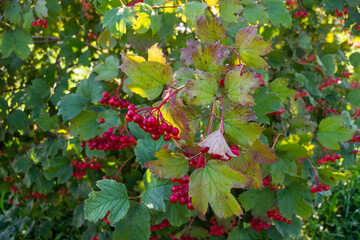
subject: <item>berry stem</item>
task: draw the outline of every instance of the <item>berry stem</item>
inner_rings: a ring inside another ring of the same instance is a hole
[[[115,176],[115,180],[118,181],[118,176],[123,168],[126,164],[127,162],[131,160],[131,159],[135,157],[135,155],[133,155],[127,159],[123,162]]]
[[[209,121],[207,125],[207,137],[210,133],[210,132],[212,125],[213,120],[215,112],[215,108],[216,100],[214,100],[211,107],[211,116]]]
[[[222,97],[220,97],[222,110],[221,120],[220,124],[221,130],[222,135],[224,132],[224,111],[225,113],[224,106],[224,102]]]
[[[185,85],[182,86],[178,88],[163,100],[163,102],[156,108],[161,109],[162,106],[174,95],[178,93],[178,91],[179,91],[185,87]]]

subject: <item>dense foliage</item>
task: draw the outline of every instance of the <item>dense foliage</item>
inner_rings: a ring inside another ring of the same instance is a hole
[[[150,0],[139,1],[83,0],[1,0],[0,5],[1,16],[0,35],[0,161],[1,192],[0,239],[230,239],[264,239],[319,238],[344,236],[358,240],[359,213],[349,205],[339,213],[349,219],[349,225],[339,222],[329,223],[331,215],[316,213],[318,205],[325,199],[331,205],[325,207],[333,211],[337,198],[344,204],[350,204],[349,196],[360,195],[352,181],[359,181],[359,177],[351,175],[351,170],[358,161],[360,114],[360,17],[359,0],[305,0],[301,1],[263,0],[214,0],[192,1]],[[302,231],[303,222],[311,223],[313,214],[322,220]],[[340,194],[339,180],[352,187],[347,194]],[[339,226],[345,226],[349,231],[339,231]]]

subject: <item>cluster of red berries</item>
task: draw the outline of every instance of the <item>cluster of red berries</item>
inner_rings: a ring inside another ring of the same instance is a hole
[[[89,3],[84,0],[81,0],[80,2],[82,5],[82,9],[85,13],[85,18],[86,16],[87,20],[92,20],[94,18],[91,14],[93,11],[92,5],[89,1]]]
[[[338,84],[341,79],[339,78],[334,79],[334,78],[330,80],[322,83],[320,87],[319,85],[319,91],[323,91],[324,88],[331,86],[335,84]]]
[[[193,158],[189,159],[189,165],[192,167],[199,166],[197,167],[204,168],[205,166],[205,158],[204,156],[200,156],[197,158]]]
[[[298,18],[303,17],[301,18],[306,18],[308,14],[308,12],[306,11],[295,11],[295,17]]]
[[[97,40],[97,35],[95,34],[93,34],[89,32],[87,35],[90,40]]]
[[[45,201],[46,201],[46,197],[44,193],[32,192],[31,195],[27,196],[25,196],[21,197],[25,200],[36,199],[40,199],[40,198]]]
[[[324,190],[325,191],[327,191],[331,188],[327,185],[319,184],[319,185],[311,187],[311,191],[312,193],[321,192]]]
[[[156,117],[151,114],[148,114],[150,115],[144,117],[140,115],[140,112],[145,109],[137,109],[135,105],[131,104],[128,107],[128,111],[125,118],[128,122],[134,121],[132,122],[137,123],[140,128],[146,132],[152,134],[152,137],[154,141],[158,140],[163,134],[163,138],[165,141],[169,141],[173,138],[176,140],[180,140],[179,136],[178,138],[179,133],[179,129],[175,127],[174,127],[169,123],[165,122],[165,120],[159,121]]]
[[[300,98],[308,96],[308,93],[306,92],[300,92],[296,94],[295,97],[296,98]]]
[[[267,209],[267,216],[268,218],[272,218],[273,220],[277,220],[281,222],[286,222],[284,223],[290,224],[292,220],[292,219],[287,220],[279,211],[279,209],[275,209],[273,210],[269,209],[268,211]]]
[[[273,112],[267,114],[268,116],[279,115],[283,114],[284,113],[284,109],[282,107],[281,110]]]
[[[90,150],[94,150],[94,149],[107,151],[110,150],[122,150],[125,148],[129,148],[132,146],[130,145],[136,146],[137,142],[135,138],[131,136],[125,135],[124,135],[122,131],[116,131],[119,133],[115,133],[114,128],[110,128],[105,132],[103,132],[101,137],[97,136],[92,139],[90,139],[86,141],[88,146]],[[100,118],[98,122],[103,123],[106,121],[102,118]],[[85,142],[82,142],[81,145],[83,147],[85,146]],[[116,136],[119,135],[121,136]]]
[[[210,222],[213,225],[211,226],[210,227],[210,235],[213,235],[222,236],[225,232],[222,225],[219,225],[217,221],[215,219],[211,219]]]
[[[171,226],[171,225],[167,218],[165,218],[161,223],[154,225],[150,226],[150,231],[154,231],[163,229],[165,227]]]
[[[103,92],[102,96],[104,97],[102,98],[101,98],[99,102],[102,104],[108,105],[111,107],[125,109],[130,105],[130,102],[126,100],[122,99],[118,99],[120,98],[117,96],[112,96],[108,93],[107,92]]]
[[[110,214],[110,211],[108,211],[105,216],[105,217],[100,220],[103,221],[107,224],[111,224],[110,223],[108,219],[108,215]]]
[[[60,195],[65,196],[68,194],[68,189],[66,188],[61,188],[63,189],[59,189],[58,192]]]
[[[268,223],[263,221],[258,218],[254,219],[252,219],[249,221],[251,224],[251,229],[256,229],[257,232],[261,232],[262,229],[266,229],[270,228],[271,225]]]
[[[343,15],[347,15],[348,13],[348,9],[347,8],[343,8],[343,9],[340,13],[336,8],[334,11],[335,16],[342,17]]]
[[[299,58],[298,63],[303,64],[305,64],[315,60],[315,56],[313,52],[310,56],[305,59],[300,59]]]
[[[356,89],[360,87],[360,82],[357,82],[353,81],[349,83],[350,87]]]
[[[354,74],[346,71],[345,72],[341,72],[341,74],[344,78],[349,79],[351,75],[352,75]]]
[[[71,164],[74,168],[74,170],[72,176],[72,177],[76,177],[78,179],[82,179],[85,175],[86,177],[86,172],[83,170],[86,170],[88,168],[92,169],[96,171],[101,169],[101,164],[95,159],[94,159],[89,162],[88,163],[87,158],[85,162],[72,161]]]
[[[304,109],[304,110],[309,112],[314,111],[314,106],[312,105],[307,105],[309,106],[305,106]]]
[[[288,0],[284,3],[288,6],[294,6],[295,5],[294,1],[290,0]]]
[[[172,178],[171,181],[174,183],[179,183],[179,185],[174,185],[171,189],[172,193],[173,192],[170,196],[169,199],[171,203],[175,203],[179,201],[180,204],[183,205],[187,204],[187,208],[190,210],[194,210],[194,207],[191,202],[191,199],[188,194],[189,188],[189,175],[182,177],[184,178],[176,179]]]
[[[13,193],[18,194],[19,194],[19,188],[15,186],[13,187],[10,188],[10,189]]]
[[[352,116],[356,121],[357,119],[360,115],[360,108],[355,107],[354,110],[354,114],[352,114]]]
[[[322,165],[320,164],[324,164],[324,165],[328,163],[330,161],[334,163],[337,160],[341,159],[341,155],[339,154],[335,154],[337,155],[327,155],[324,157],[317,160],[317,164]]]
[[[325,116],[327,114],[331,114],[336,112],[335,108],[331,108],[325,107],[324,109],[323,116]]]
[[[9,200],[9,204],[14,205],[13,198],[12,198],[10,199]],[[22,202],[19,202],[15,205],[17,206],[21,206],[25,203]]]
[[[48,20],[44,19],[38,19],[32,22],[32,24],[33,27],[43,27],[43,29],[46,29],[47,27]]]
[[[355,143],[356,142],[360,142],[360,136],[358,135],[354,135],[350,141],[349,139],[350,142]]]
[[[264,187],[269,186],[270,188],[270,190],[278,190],[278,188],[276,186],[272,185],[272,180],[271,176],[266,176],[268,177],[263,178],[263,183]]]

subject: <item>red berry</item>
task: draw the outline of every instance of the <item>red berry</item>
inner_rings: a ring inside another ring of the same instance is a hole
[[[185,205],[187,202],[187,198],[183,197],[181,197],[179,198],[179,202],[181,205]]]
[[[178,195],[174,194],[171,194],[169,198],[170,202],[172,203],[176,203],[179,199]]]
[[[135,123],[139,123],[142,122],[142,117],[140,115],[136,114],[133,116],[133,120]]]
[[[190,210],[194,210],[194,207],[192,203],[190,202],[187,203],[187,208]]]
[[[108,98],[108,93],[107,92],[103,92],[102,95],[102,96],[106,98],[107,96]]]
[[[127,115],[126,114],[125,119],[127,122],[131,122],[133,119],[131,116]]]
[[[203,153],[205,153],[209,151],[209,147],[202,147],[200,151]]]
[[[163,137],[165,141],[170,141],[172,137],[171,136],[170,134],[166,133],[166,135],[165,133]]]
[[[130,104],[128,107],[128,110],[132,110],[135,111],[136,110],[136,106],[134,104]]]
[[[104,122],[105,124],[105,119],[104,118],[100,118],[99,121],[99,123],[103,124]]]
[[[175,127],[173,127],[172,130],[172,132],[171,132],[173,136],[177,136],[179,133],[179,129]]]

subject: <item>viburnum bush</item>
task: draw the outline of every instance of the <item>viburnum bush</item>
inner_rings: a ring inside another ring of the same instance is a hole
[[[1,210],[0,239],[117,239],[121,240],[166,239],[276,239],[307,238],[302,233],[303,223],[314,214],[314,208],[324,197],[331,198],[332,187],[340,181],[350,179],[352,166],[358,163],[360,100],[360,16],[358,0],[293,1],[273,0],[252,1],[224,0],[186,1],[158,0],[131,1],[92,0],[1,0],[0,42],[0,168]]]

